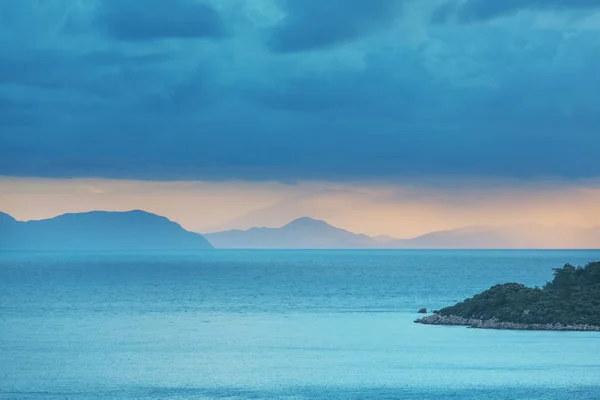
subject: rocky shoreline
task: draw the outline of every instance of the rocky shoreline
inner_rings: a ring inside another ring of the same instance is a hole
[[[555,331],[600,331],[600,326],[575,324],[566,325],[558,324],[528,324],[508,322],[502,322],[496,319],[485,320],[464,318],[459,316],[434,314],[416,320],[413,322],[422,324],[433,325],[460,326],[466,326],[471,328],[482,329],[513,330],[532,330]]]

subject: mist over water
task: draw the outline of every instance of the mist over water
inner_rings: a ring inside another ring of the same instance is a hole
[[[302,399],[414,399],[443,398],[466,399],[596,399],[600,389],[600,333],[589,332],[518,332],[417,325],[413,323],[418,308],[438,309],[469,297],[498,283],[515,282],[540,286],[552,278],[552,270],[568,262],[576,265],[600,259],[600,251],[212,251],[192,253],[6,253],[0,255],[0,399],[117,399],[254,399],[271,398]]]

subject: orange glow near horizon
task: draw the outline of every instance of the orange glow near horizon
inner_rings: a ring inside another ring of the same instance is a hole
[[[324,182],[305,182],[292,185],[269,182],[162,182],[91,179],[58,179],[0,178],[0,210],[20,220],[43,219],[69,212],[81,212],[93,210],[108,210],[121,211],[141,209],[168,217],[192,231],[206,232],[230,229],[247,229],[254,226],[278,227],[298,217],[307,216],[325,220],[335,226],[359,233],[375,236],[384,234],[400,238],[407,238],[434,231],[474,225],[505,225],[532,222],[548,225],[563,224],[584,227],[600,226],[600,186],[592,184],[562,184],[530,185],[503,183],[496,185],[458,185],[451,188],[443,186],[333,184]]]

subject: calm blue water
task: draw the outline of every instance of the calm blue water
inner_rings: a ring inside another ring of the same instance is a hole
[[[600,251],[216,251],[195,253],[115,254],[0,254],[0,399],[455,399],[600,399],[600,333],[554,332],[518,332],[427,326],[412,323],[419,307],[438,308],[455,303],[497,283],[514,281],[539,286],[552,278],[552,270],[568,262],[579,264],[600,259]]]

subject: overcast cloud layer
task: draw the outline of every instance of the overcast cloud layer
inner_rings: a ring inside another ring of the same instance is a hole
[[[0,175],[17,176],[132,178],[136,179],[359,180],[388,180],[437,176],[534,179],[547,177],[571,179],[600,177],[600,0],[471,0],[461,1],[379,0],[350,1],[336,0],[223,0],[207,1],[185,0],[2,0],[0,10]]]

